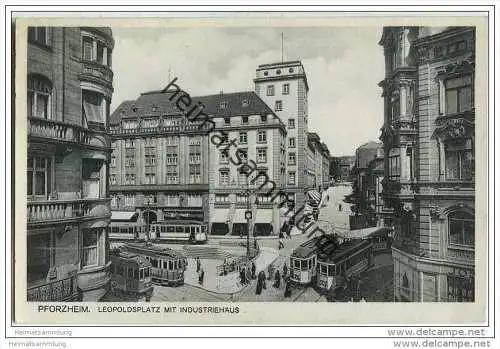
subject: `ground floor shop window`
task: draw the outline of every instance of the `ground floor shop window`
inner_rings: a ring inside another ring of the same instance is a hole
[[[257,236],[267,236],[272,235],[273,231],[273,228],[271,224],[267,223],[256,223],[255,226],[254,231],[254,235]]]
[[[229,228],[227,224],[225,223],[212,223],[211,232],[212,235],[225,235],[229,233]]]
[[[246,223],[234,223],[233,226],[232,235],[242,235],[246,236],[248,232],[248,224]]]

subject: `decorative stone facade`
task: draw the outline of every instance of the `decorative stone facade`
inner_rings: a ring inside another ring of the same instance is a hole
[[[474,214],[474,122],[475,116],[474,97],[475,28],[451,27],[433,31],[429,28],[409,27],[385,27],[380,43],[384,48],[386,60],[386,77],[381,83],[385,105],[385,119],[381,137],[385,150],[384,200],[395,212],[395,238],[393,246],[394,270],[394,294],[397,301],[474,301],[474,251],[475,247]]]

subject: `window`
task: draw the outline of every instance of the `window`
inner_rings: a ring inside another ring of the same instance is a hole
[[[247,182],[247,176],[246,174],[242,172],[238,172],[238,185],[241,186],[246,186]]]
[[[239,148],[241,149],[237,149],[237,157],[239,154],[239,160],[240,158],[242,162],[245,163],[248,161],[248,149]]]
[[[111,156],[110,167],[116,167],[116,156],[114,155]]]
[[[91,38],[87,37],[83,37],[82,48],[82,54],[83,60],[92,61],[93,59],[93,42]]]
[[[135,141],[130,139],[126,139],[125,142],[125,148],[135,148]]]
[[[82,267],[87,267],[94,266],[98,265],[98,250],[97,246],[98,240],[98,229],[91,229],[85,230],[85,228],[83,232],[82,255],[82,259],[81,261]]]
[[[220,109],[226,109],[228,105],[228,102],[224,101],[222,102],[220,102]]]
[[[125,177],[125,184],[128,185],[135,185],[136,181],[136,177],[135,174],[126,174]]]
[[[475,286],[474,270],[471,270],[459,268],[453,268],[453,273],[448,274],[447,278],[448,290],[448,302],[474,302]]]
[[[144,204],[156,204],[157,202],[157,197],[155,193],[145,193],[144,196],[144,201],[143,199]]]
[[[156,174],[154,173],[146,173],[145,176],[145,184],[156,184]]]
[[[400,179],[401,169],[401,162],[399,153],[399,149],[391,149],[389,152],[389,180],[393,180],[397,181]]]
[[[134,152],[126,152],[125,157],[125,167],[128,168],[134,168],[135,166],[135,156]]]
[[[282,94],[284,95],[288,95],[290,92],[290,86],[287,82],[287,84],[283,84],[282,89]]]
[[[280,75],[281,74],[281,70],[279,68],[276,72],[277,75]]]
[[[51,101],[52,85],[49,80],[43,77],[39,76],[34,76],[30,75],[28,78],[28,84],[27,111],[29,117],[35,117],[47,119],[51,119]]]
[[[117,207],[118,205],[119,198],[118,197],[116,194],[112,194],[111,196],[110,194],[111,201],[110,203],[111,207]],[[117,229],[118,229],[118,227],[114,227]]]
[[[288,141],[289,145],[289,148],[295,148],[296,146],[295,137],[290,137]]]
[[[229,196],[225,194],[216,194],[215,197],[215,202],[218,203],[228,203],[229,201]]]
[[[275,103],[275,111],[282,111],[282,102],[281,100],[277,100]]]
[[[117,175],[114,174],[110,175],[109,179],[110,185],[115,185],[116,183],[116,176]]]
[[[239,135],[239,143],[242,144],[246,144],[248,140],[248,137],[247,132],[240,132]]]
[[[242,118],[242,123],[244,124],[248,124],[248,118],[249,117],[245,116],[243,117]]]
[[[257,138],[257,142],[260,143],[266,143],[267,141],[267,132],[264,130],[260,131],[258,131]]]
[[[31,42],[41,44],[47,46],[51,45],[50,44],[50,32],[49,28],[45,27],[29,27],[28,30],[28,41]]]
[[[124,197],[124,205],[127,206],[135,206],[135,194],[125,194]]]
[[[274,96],[274,87],[273,85],[269,85],[268,87],[267,85],[267,96]]]
[[[258,148],[257,151],[257,162],[260,163],[266,163],[267,161],[267,148]]]
[[[470,111],[473,107],[472,77],[472,75],[468,75],[450,79],[445,81],[445,110],[446,114],[452,114],[461,113],[466,111]]]
[[[42,233],[44,234],[28,235],[27,240],[27,275],[28,283],[40,280],[45,280],[51,267],[51,255],[53,235],[52,233]]]
[[[247,196],[244,194],[237,194],[236,197],[236,203],[242,204],[246,204],[247,202]]]
[[[467,140],[453,141],[449,141],[445,143],[445,158],[446,180],[472,180],[474,176],[474,157],[473,153],[472,138]]]
[[[295,165],[296,163],[296,156],[295,152],[290,152],[288,155],[288,165]]]
[[[106,119],[107,117],[105,108],[107,103],[104,99],[102,94],[95,92],[86,90],[82,90],[82,112],[84,120],[84,125],[96,125],[102,127],[106,126]]]
[[[220,185],[228,185],[229,183],[229,171],[227,170],[223,170],[221,171],[220,172]]]
[[[199,164],[201,161],[201,142],[199,138],[197,137],[190,137],[189,154],[189,158],[190,164]]]
[[[142,128],[153,128],[158,127],[159,123],[159,120],[157,119],[144,119],[141,124],[142,126]],[[147,138],[150,139],[152,142],[153,140],[153,144],[150,146],[154,146],[154,139],[152,138]]]
[[[156,165],[156,159],[155,155],[150,154],[146,154],[145,157],[145,166],[148,167],[152,167]]]
[[[391,99],[391,121],[393,121],[400,117],[400,101],[399,96],[393,96]]]
[[[295,185],[296,181],[296,175],[295,171],[290,171],[289,173],[288,180],[288,184],[291,185]]]
[[[176,165],[178,161],[178,157],[176,153],[167,153],[167,165]]]
[[[179,206],[179,196],[175,194],[165,195],[165,202],[166,206],[168,206],[172,207]]]
[[[228,157],[226,152],[222,151],[220,152],[219,153],[219,163],[222,164],[228,164]]]
[[[135,120],[131,120],[133,121],[123,121],[123,128],[126,129],[134,129],[138,127],[138,122]]]
[[[293,73],[294,71],[294,69],[293,68],[289,68],[289,73]]]
[[[225,117],[224,120],[224,121],[226,125],[230,125],[231,122],[229,117]]]
[[[191,207],[201,207],[202,205],[202,195],[200,194],[189,194],[187,198],[187,205]]]
[[[475,235],[474,216],[466,212],[458,211],[460,212],[454,212],[449,214],[448,219],[448,230],[449,244],[465,245],[470,246],[475,246]]]
[[[242,103],[242,107],[248,107],[249,103],[249,101],[247,100],[243,100]]]
[[[193,184],[197,183],[201,183],[201,165],[199,164],[190,164],[189,167],[189,183]]]
[[[267,120],[267,115],[261,115],[261,117],[260,118],[262,123],[265,123]]]
[[[288,128],[290,129],[294,129],[295,127],[295,119],[288,119]]]
[[[178,184],[178,169],[176,165],[167,165],[166,174],[167,178],[166,179],[167,184]]]
[[[52,182],[51,173],[52,163],[51,158],[37,157],[28,157],[27,168],[27,196],[39,196],[47,199],[51,191],[52,186]]]

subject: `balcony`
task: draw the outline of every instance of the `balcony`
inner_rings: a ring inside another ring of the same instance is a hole
[[[94,131],[89,130],[77,125],[73,125],[58,121],[29,117],[28,122],[29,120],[28,137],[39,138],[44,139],[42,140],[58,143],[64,143],[82,145],[93,148],[100,149],[106,149],[110,148],[110,141],[104,132]]]
[[[39,302],[46,301],[57,302],[66,301],[77,300],[78,296],[77,277],[78,276],[74,275],[67,278],[53,281],[42,285],[32,287],[28,287],[27,292],[27,302]]]
[[[52,223],[59,223],[69,221],[79,220],[110,216],[110,210],[109,205],[110,199],[88,199],[66,200],[55,200],[28,202],[27,207],[27,220],[28,224]]]
[[[83,61],[83,67],[82,72],[80,78],[86,79],[103,84],[107,85],[111,85],[113,80],[113,72],[106,66],[96,62],[88,61]]]
[[[110,129],[110,135],[127,135],[146,134],[150,135],[157,134],[166,134],[193,133],[197,134],[202,133],[207,134],[210,130],[211,123],[189,122],[189,121],[184,124],[174,125],[160,125],[156,127],[141,127],[126,129],[121,127],[117,127]]]

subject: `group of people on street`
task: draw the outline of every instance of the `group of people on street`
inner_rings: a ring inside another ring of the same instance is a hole
[[[272,280],[274,275],[274,283],[271,285],[275,288],[279,289],[284,282],[285,288],[284,297],[286,298],[291,297],[292,289],[291,281],[290,281],[288,273],[288,267],[286,263],[283,263],[282,273],[281,274],[279,268],[275,268],[271,263],[268,268],[268,273],[267,277],[265,271],[260,271],[258,275],[257,280],[256,294],[259,295],[261,294],[263,289],[266,289],[266,280]]]

